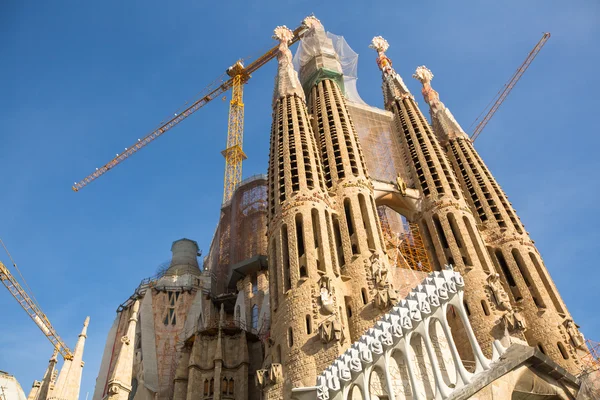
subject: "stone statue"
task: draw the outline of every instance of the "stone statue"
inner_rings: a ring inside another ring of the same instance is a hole
[[[386,286],[388,282],[387,277],[387,273],[388,273],[387,269],[383,264],[380,259],[380,255],[377,253],[373,253],[370,258],[371,264],[371,269],[372,277],[375,281],[375,286],[378,288],[382,288]]]
[[[329,315],[333,313],[335,308],[332,296],[331,295],[330,278],[326,276],[322,276],[319,281],[319,285],[320,287],[319,291],[319,295],[321,303],[321,312],[325,315]]]
[[[572,341],[576,348],[577,347],[581,347],[585,345],[585,340],[583,336],[580,332],[577,325],[576,325],[572,319],[567,319],[565,322],[565,328]]]
[[[493,295],[495,301],[499,309],[509,311],[513,310],[510,304],[510,300],[507,294],[499,280],[499,274],[490,274],[487,279],[487,286],[491,291]]]
[[[396,181],[397,187],[401,195],[405,196],[406,194],[407,185],[406,183],[400,175],[398,175],[396,179]]]

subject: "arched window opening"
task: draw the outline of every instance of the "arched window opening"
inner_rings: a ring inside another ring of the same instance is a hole
[[[438,236],[443,248],[449,248],[449,245],[442,226],[438,215],[434,215],[433,218],[434,225],[436,229]]]
[[[228,394],[230,395],[234,395],[234,379],[232,378],[230,378],[228,384]]]
[[[433,374],[433,370],[427,352],[424,340],[421,335],[417,333],[413,333],[410,339],[410,345],[409,350],[412,354],[412,360],[416,374],[421,377],[421,379],[417,379],[416,382],[415,392],[420,394],[419,398],[426,399],[435,399],[435,378]]]
[[[539,277],[542,281],[545,288],[554,306],[559,313],[565,313],[560,300],[556,292],[554,291],[549,278],[546,271],[543,270],[542,266],[535,255],[530,251],[529,256],[531,260],[534,265]]]
[[[419,225],[419,230],[423,235],[430,258],[433,262],[433,268],[436,272],[441,270],[441,266],[435,250],[435,248],[429,228],[426,222],[422,221]]]
[[[251,278],[252,292],[253,294],[257,294],[258,290],[258,280],[257,275],[253,275]]]
[[[481,300],[482,309],[483,309],[485,315],[488,316],[490,315],[490,312],[486,302],[484,301],[486,300]]]
[[[362,299],[364,305],[365,303],[365,306],[368,302],[367,292],[365,288],[362,288],[361,291]]]
[[[373,221],[369,218],[367,206],[364,194],[359,194],[358,197],[363,225],[366,233],[369,249],[375,249],[376,244],[375,243],[376,229],[373,225]]]
[[[209,383],[208,379],[205,379],[204,382],[204,392],[203,390],[204,396],[208,396],[210,394],[209,391]]]
[[[282,262],[283,266],[284,288],[284,293],[291,289],[290,266],[289,254],[288,237],[288,232],[287,225],[283,225],[281,229],[282,241]]]
[[[281,345],[277,345],[277,350],[276,355],[277,357],[275,362],[280,364],[283,363],[281,349]]]
[[[272,281],[272,289],[274,295],[270,298],[273,303],[273,309],[276,310],[278,305],[279,290],[278,275],[278,267],[279,265],[277,261],[277,251],[276,242],[273,237],[271,244],[269,258],[268,262],[271,267],[270,270],[272,274],[270,281]]]
[[[299,273],[300,277],[308,277],[307,271],[304,236],[303,223],[303,218],[302,214],[298,213],[295,218],[297,244],[297,246],[299,261],[298,265],[299,267]]]
[[[470,220],[465,216],[463,216],[463,221],[466,227],[471,241],[475,249],[481,265],[484,271],[488,273],[490,272],[490,268],[484,254],[484,251],[478,238],[475,232]]]
[[[313,238],[315,249],[315,254],[317,269],[320,271],[325,272],[325,263],[321,261],[324,260],[324,247],[322,244],[321,234],[320,227],[320,219],[318,210],[313,208],[311,211],[312,228],[313,232]]]
[[[495,254],[498,264],[504,275],[507,282],[508,283],[516,301],[518,301],[522,299],[521,293],[516,285],[516,282],[511,272],[504,256],[500,249],[496,249]]]
[[[563,345],[562,343],[558,342],[557,345],[560,352],[564,360],[565,358],[565,360],[569,359],[569,356],[567,351]]]
[[[357,241],[355,234],[355,227],[353,222],[352,213],[352,207],[350,201],[347,197],[344,201],[344,208],[347,227],[349,237],[351,242],[352,254],[358,254],[359,252]]]
[[[533,280],[529,270],[526,267],[523,259],[521,255],[517,249],[514,247],[511,253],[516,264],[522,276],[525,283],[529,290],[533,300],[534,304],[539,308],[545,308],[545,305],[537,287],[533,284]]]
[[[389,396],[385,374],[380,367],[374,367],[371,371],[369,378],[369,390],[370,398],[375,399],[389,399]]]
[[[257,330],[258,328],[259,312],[258,307],[257,305],[253,305],[251,311],[251,325],[254,330]]]
[[[462,240],[459,229],[457,225],[456,220],[453,214],[448,212],[447,216],[453,236],[458,247],[461,248],[463,247],[462,242]]]
[[[293,332],[292,327],[289,327],[288,330],[288,345],[290,348],[293,347],[294,343],[293,336]]]
[[[209,391],[209,395],[213,395],[214,393],[214,378],[211,378],[210,383]]]
[[[466,312],[469,317],[471,314],[469,307],[466,301],[467,300],[463,301],[463,304]]]
[[[345,301],[347,317],[348,319],[352,317],[352,310],[350,304],[350,299],[349,297],[345,297]]]
[[[223,378],[221,386],[221,393],[226,395],[228,390],[228,382],[227,378]]]
[[[306,330],[307,334],[311,334],[312,333],[311,320],[311,316],[307,314],[305,318],[306,324]]]
[[[336,244],[337,255],[339,262],[340,267],[345,265],[345,261],[342,241],[341,238],[341,232],[340,228],[339,221],[336,215],[332,215],[333,224],[334,230],[335,246]]]
[[[542,352],[543,354],[547,354],[546,353],[541,343],[537,343],[539,344],[537,346],[541,353]]]

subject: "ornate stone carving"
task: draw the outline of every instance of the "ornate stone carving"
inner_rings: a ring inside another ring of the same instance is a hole
[[[319,280],[319,295],[321,306],[321,312],[325,315],[331,315],[334,311],[335,307],[331,292],[330,279],[328,276],[322,276]]]
[[[406,194],[407,185],[403,178],[399,175],[398,175],[396,179],[396,183],[398,191],[399,191],[402,196],[405,196]]]
[[[318,330],[320,339],[324,343],[328,343],[332,341],[343,341],[344,337],[343,328],[340,322],[336,319],[327,319],[319,324]]]
[[[381,261],[379,253],[373,253],[370,258],[370,266],[371,276],[373,280],[373,284],[375,291],[374,302],[377,307],[384,309],[396,303],[398,299],[397,291],[393,287],[393,286],[389,281],[388,274],[388,270],[385,264]]]
[[[280,381],[283,377],[282,365],[278,363],[273,363],[270,365],[269,372],[269,378],[271,382],[272,383],[276,383]]]
[[[126,335],[125,335],[121,337],[121,342],[126,345],[129,345],[130,344],[130,340],[128,336]]]
[[[495,302],[500,310],[512,311],[512,309],[508,295],[502,286],[501,282],[499,280],[499,274],[490,274],[487,279],[487,286],[491,291]]]
[[[564,324],[565,328],[575,347],[581,347],[585,346],[585,339],[572,319],[567,319]]]

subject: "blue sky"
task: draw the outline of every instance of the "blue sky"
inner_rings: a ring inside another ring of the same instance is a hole
[[[171,242],[183,237],[195,239],[206,253],[217,221],[221,198],[224,161],[219,153],[225,147],[228,101],[217,100],[79,193],[71,192],[71,185],[111,159],[193,97],[239,58],[258,54],[275,44],[270,37],[275,25],[295,26],[312,11],[329,31],[343,36],[360,56],[358,88],[364,101],[382,107],[381,80],[369,42],[374,35],[383,35],[391,44],[388,54],[425,111],[419,83],[410,77],[418,65],[427,65],[435,75],[432,85],[465,129],[517,68],[545,30],[553,33],[550,40],[477,141],[475,145],[509,197],[533,237],[569,309],[587,337],[600,341],[600,323],[596,306],[600,301],[600,271],[597,267],[600,216],[596,203],[600,192],[598,123],[600,4],[596,1],[475,1],[317,2],[284,0],[279,2],[128,1],[77,2],[73,1],[25,2],[6,0],[0,6],[1,89],[0,106],[0,233],[41,305],[67,343],[73,347],[85,316],[91,315],[81,396],[92,395],[106,336],[118,305],[130,295],[141,279],[154,274],[158,265],[169,259]],[[0,292],[0,369],[16,375],[25,390],[43,375],[52,346],[4,288]],[[266,172],[275,62],[260,69],[245,88],[246,120],[244,177]]]

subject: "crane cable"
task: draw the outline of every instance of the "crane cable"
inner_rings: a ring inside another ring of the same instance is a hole
[[[12,264],[18,273],[21,278],[22,281],[26,287],[28,291],[28,293],[35,303],[35,304],[40,310],[41,308],[31,289],[28,285],[26,281],[14,260],[13,259],[2,239],[0,237],[0,243],[4,249],[8,256],[11,261]]]

